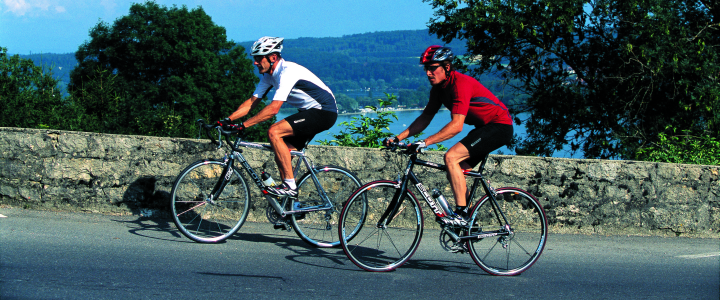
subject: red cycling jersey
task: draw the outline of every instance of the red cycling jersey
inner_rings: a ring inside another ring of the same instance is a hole
[[[447,79],[443,84],[432,87],[428,104],[424,110],[424,113],[430,113],[433,115],[440,109],[440,105],[443,105],[450,110],[451,114],[460,114],[466,116],[465,123],[477,127],[492,123],[512,125],[512,119],[506,106],[499,100],[486,88],[482,84],[472,77],[452,70]]]

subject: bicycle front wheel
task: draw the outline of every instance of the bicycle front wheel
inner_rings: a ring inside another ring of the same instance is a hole
[[[499,235],[469,240],[468,244],[471,257],[480,268],[493,275],[508,276],[518,275],[528,269],[537,261],[543,250],[547,240],[547,222],[545,212],[535,197],[523,190],[517,188],[505,187],[496,190],[497,194],[496,198],[499,210],[495,210],[492,200],[486,195],[472,208],[471,216],[474,221],[470,234],[498,233]],[[506,224],[499,212],[503,214],[507,220]]]
[[[171,194],[171,207],[174,223],[182,234],[194,241],[202,243],[214,243],[222,241],[238,231],[246,219],[249,211],[249,194],[247,182],[235,170],[231,170],[232,174],[226,185],[215,199],[211,199],[211,194],[218,183],[223,180],[223,173],[227,165],[222,161],[204,160],[193,163],[180,173],[173,186]]]
[[[423,222],[422,213],[418,201],[409,190],[405,190],[403,199],[395,213],[385,220],[381,220],[383,215],[391,204],[392,198],[399,189],[393,181],[376,181],[364,185],[353,194],[345,205],[340,216],[340,243],[347,257],[356,265],[364,270],[379,272],[393,270],[407,261],[414,253],[418,247],[421,239],[423,228]],[[347,233],[355,232],[354,237]]]
[[[360,187],[360,181],[351,171],[335,166],[322,166],[314,169],[315,174],[322,189],[333,206],[331,209],[295,214],[291,217],[292,225],[298,236],[305,242],[318,247],[337,247],[340,243],[336,234],[339,215],[344,203],[354,191]],[[298,198],[294,203],[296,208],[303,208],[326,205],[321,196],[320,191],[312,177],[312,173],[308,172],[299,179],[298,190]]]

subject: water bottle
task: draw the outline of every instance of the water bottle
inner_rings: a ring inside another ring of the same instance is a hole
[[[262,172],[261,175],[262,180],[266,187],[267,186],[274,186],[275,184],[275,183],[273,179],[268,173],[264,172]]]
[[[454,216],[455,214],[449,207],[447,201],[443,195],[437,189],[433,189],[432,194],[433,198],[437,201],[443,210],[445,211],[446,215],[450,216]]]

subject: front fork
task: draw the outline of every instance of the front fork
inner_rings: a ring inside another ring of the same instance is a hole
[[[386,228],[391,222],[401,206],[404,199],[405,191],[407,187],[407,177],[401,179],[399,184],[399,188],[397,188],[394,195],[387,208],[381,217],[378,221],[377,226],[379,228]]]
[[[209,196],[206,200],[209,204],[214,205],[215,201],[214,200],[218,198],[232,177],[234,171],[232,167],[232,164],[226,156],[224,159],[225,166],[222,174],[223,174],[222,178],[216,182]]]

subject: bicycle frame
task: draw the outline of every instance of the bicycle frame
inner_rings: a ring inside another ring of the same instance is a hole
[[[414,165],[419,165],[447,172],[447,166],[423,160],[417,158],[417,153],[412,153],[404,172],[397,180],[397,187],[399,187],[387,208],[377,223],[377,228],[383,228],[389,225],[401,206],[405,196],[404,192],[407,188],[408,182],[412,183],[420,193],[434,213],[438,218],[447,216],[443,210],[428,193],[427,189],[418,178],[413,171]],[[494,190],[485,179],[482,174],[487,159],[487,155],[483,160],[477,172],[470,170],[465,170],[463,175],[473,177],[474,181],[469,194],[468,200],[473,199],[477,190],[478,182],[480,182],[486,194],[491,200],[492,207],[496,217],[501,224],[505,224],[504,230],[477,233],[470,236],[458,236],[452,231],[446,230],[455,241],[470,239],[480,239],[493,236],[502,235],[510,235],[512,232],[505,215],[500,208],[496,200],[496,194]],[[470,225],[474,220],[469,221]]]
[[[230,143],[226,135],[226,139],[232,151],[229,155],[227,154],[222,158],[226,165],[223,175],[212,189],[210,202],[218,196],[223,190],[229,181],[233,172],[241,173],[239,168],[234,165],[237,160],[240,166],[248,173],[255,184],[261,191],[265,191],[265,185],[260,177],[250,165],[247,160],[242,154],[243,150],[239,147],[244,147],[268,151],[273,151],[272,147],[267,145],[242,141],[242,137],[237,137],[234,143]],[[316,175],[314,166],[307,157],[303,148],[303,151],[290,150],[291,157],[299,157],[293,170],[293,175],[295,178],[302,164],[306,166],[323,201],[324,205],[308,207],[298,210],[284,210],[289,197],[285,197],[282,205],[273,197],[263,192],[263,194],[270,204],[281,217],[298,213],[325,210],[329,210],[334,207],[332,203],[328,198],[326,193],[319,182]],[[222,142],[218,138],[219,144],[218,148],[222,148]]]

